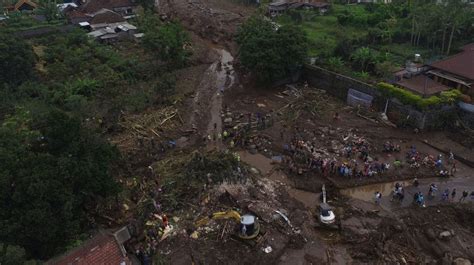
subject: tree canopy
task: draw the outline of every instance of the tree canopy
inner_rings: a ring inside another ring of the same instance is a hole
[[[151,18],[145,18],[142,23],[145,35],[143,39],[143,45],[147,50],[155,55],[158,59],[163,61],[173,68],[178,68],[184,66],[188,58],[191,54],[189,50],[186,49],[186,44],[189,40],[189,36],[182,26],[177,22],[171,22],[162,24],[157,21],[156,16],[151,15]]]
[[[238,31],[236,40],[240,47],[239,52],[239,57],[243,66],[253,73],[260,82],[267,83],[286,77],[297,69],[304,61],[307,56],[308,48],[308,41],[305,32],[296,26],[290,25],[280,27],[276,29],[272,22],[261,17],[252,17],[244,23]]]
[[[4,83],[17,85],[29,79],[33,75],[35,63],[35,57],[31,45],[21,39],[17,38],[11,34],[4,33],[0,33],[0,86]]]
[[[94,206],[98,198],[111,196],[118,191],[118,186],[109,174],[109,164],[118,155],[114,148],[82,127],[80,121],[59,110],[52,110],[44,114],[38,114],[36,118],[28,112],[20,110],[5,121],[0,128],[0,237],[3,243],[23,247],[29,255],[38,258],[47,258],[60,252],[78,234],[84,231],[87,222],[85,209]]]

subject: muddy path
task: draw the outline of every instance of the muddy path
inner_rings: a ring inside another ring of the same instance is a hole
[[[194,142],[206,139],[207,149],[221,149],[222,144],[220,135],[222,131],[222,121],[221,117],[222,111],[222,101],[223,93],[234,85],[236,78],[235,72],[232,65],[233,59],[232,55],[224,49],[219,49],[215,48],[214,52],[216,56],[215,60],[204,73],[194,94],[190,109],[189,119],[187,123],[188,127],[193,129],[197,133],[194,138]]]
[[[413,185],[413,180],[387,182],[356,187],[352,188],[342,189],[341,193],[352,198],[369,202],[374,202],[374,195],[376,191],[381,192],[383,196],[380,203],[380,207],[386,210],[391,211],[402,208],[413,206],[413,198],[416,192],[422,192],[425,197],[426,206],[432,206],[440,204],[459,203],[463,191],[467,190],[470,194],[474,189],[474,177],[452,177],[450,178],[436,178],[420,179],[418,188]],[[401,203],[397,201],[392,201],[392,195],[396,183],[401,184],[405,190],[405,198]],[[429,187],[432,183],[437,185],[438,189],[434,197],[431,198],[427,196],[429,189]],[[442,200],[442,194],[446,189],[449,189],[449,200]],[[456,189],[456,194],[453,199],[451,195],[453,189]],[[468,196],[465,201],[466,202],[472,201],[472,199]]]

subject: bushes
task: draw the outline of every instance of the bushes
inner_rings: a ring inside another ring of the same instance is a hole
[[[455,89],[447,91],[441,92],[440,96],[431,96],[427,98],[424,98],[409,91],[402,88],[396,87],[390,84],[385,83],[381,82],[376,87],[383,93],[392,97],[394,97],[401,101],[404,104],[411,105],[416,107],[420,109],[424,109],[435,106],[445,103],[452,103],[459,99],[461,95],[460,91]]]

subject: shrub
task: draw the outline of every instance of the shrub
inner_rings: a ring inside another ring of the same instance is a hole
[[[440,105],[444,103],[452,103],[459,99],[462,95],[460,91],[455,89],[447,91],[442,92],[440,96],[432,96],[428,98],[424,98],[409,91],[386,83],[380,82],[377,87],[381,92],[385,94],[396,98],[400,100],[404,104],[411,105],[416,107],[420,109],[425,109],[434,106]]]
[[[330,57],[327,61],[328,67],[332,70],[339,70],[344,66],[344,62],[341,57]]]
[[[440,93],[440,97],[444,103],[452,103],[459,99],[460,99],[461,95],[462,95],[461,91],[460,91],[456,89],[452,89],[454,90],[444,91]]]

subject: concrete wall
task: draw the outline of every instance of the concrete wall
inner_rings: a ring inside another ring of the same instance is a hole
[[[420,111],[409,105],[404,105],[394,98],[387,98],[380,93],[372,84],[365,83],[347,76],[340,74],[315,66],[305,65],[302,78],[307,81],[310,85],[325,90],[330,94],[346,101],[348,90],[353,89],[360,91],[373,96],[373,107],[379,111],[383,111],[387,100],[389,100],[387,114],[391,121],[400,126],[408,126],[423,129],[429,129],[442,128],[450,125],[455,119],[458,109],[456,106],[444,106],[436,109],[432,109],[425,111]]]
[[[464,126],[474,129],[474,104],[460,103],[459,104],[459,117]]]

